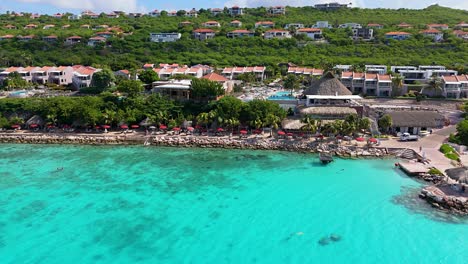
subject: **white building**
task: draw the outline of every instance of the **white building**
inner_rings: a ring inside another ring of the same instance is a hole
[[[468,75],[455,75],[451,76],[442,76],[443,86],[443,95],[448,98],[467,98],[468,96]]]
[[[443,40],[443,32],[440,31],[436,29],[427,29],[419,32],[424,36],[432,38],[435,42],[438,42]]]
[[[153,42],[174,42],[180,39],[181,37],[181,33],[150,33],[150,41]]]
[[[384,74],[367,73],[349,72],[343,72],[341,75],[341,81],[351,92],[356,93],[360,93],[372,96],[389,97],[392,93],[392,80],[390,75]]]
[[[286,13],[286,8],[283,6],[271,6],[273,7],[268,7],[267,12],[268,14],[273,15],[285,15]]]
[[[305,28],[304,24],[300,23],[288,23],[290,24],[286,24],[284,27],[284,29],[297,29],[295,30]]]
[[[317,21],[316,24],[315,24],[311,27],[316,28],[332,28],[332,25],[329,24],[328,21]]]
[[[224,68],[221,74],[221,75],[230,80],[236,80],[239,75],[246,73],[253,73],[258,81],[263,81],[265,78],[265,69],[267,69],[263,66],[256,66],[252,67],[228,67]]]
[[[244,12],[243,8],[242,8],[238,6],[234,6],[230,8],[228,8],[228,13],[232,16],[240,16],[244,14]]]
[[[319,28],[300,28],[302,29],[298,29],[296,32],[297,35],[301,35],[299,34],[305,35],[309,38],[313,39],[315,39],[313,40],[322,38],[322,30]]]
[[[267,39],[274,39],[272,38],[283,39],[290,38],[292,37],[289,31],[285,30],[272,29],[274,30],[269,30],[264,33],[264,38]]]
[[[365,71],[369,73],[386,74],[387,72],[387,66],[385,65],[365,65]]]
[[[356,23],[347,23],[339,25],[339,28],[344,28],[359,29],[363,27],[360,24]]]

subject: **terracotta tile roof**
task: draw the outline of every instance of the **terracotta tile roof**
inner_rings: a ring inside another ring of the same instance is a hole
[[[82,39],[82,37],[78,36],[71,36],[66,39]]]
[[[233,68],[224,68],[223,71],[223,73],[231,73],[233,70]]]
[[[91,75],[95,73],[96,71],[96,69],[95,68],[82,66],[75,70],[76,72],[82,75]]]
[[[0,38],[5,39],[11,39],[15,37],[12,35],[5,35]]]
[[[365,78],[366,80],[370,80],[377,79],[377,74],[371,73],[365,73]]]
[[[203,79],[207,79],[211,81],[221,82],[225,82],[229,80],[223,76],[220,75],[216,73],[211,73],[209,74],[208,74],[202,77]]]
[[[457,30],[453,31],[453,34],[458,35],[468,35],[468,32],[466,32],[462,30]]]
[[[153,70],[153,71],[159,74],[159,72],[163,69],[159,68],[155,68],[151,70]]]
[[[148,64],[144,64],[143,67],[146,68],[153,68],[154,66],[154,64],[152,64],[146,63]]]
[[[238,20],[235,20],[230,22],[232,24],[237,24],[242,22]]]
[[[353,72],[342,72],[342,76],[340,77],[345,78],[352,78],[353,76]]]
[[[196,33],[214,33],[215,31],[211,29],[207,29],[202,28],[198,29],[197,29],[192,32]]]
[[[55,35],[52,35],[44,37],[45,38],[53,39],[57,39],[58,37]]]
[[[370,27],[377,26],[383,26],[381,24],[373,23],[368,23],[367,27],[368,26]]]
[[[210,11],[223,11],[223,9],[219,8],[214,8],[210,9]]]
[[[364,73],[354,72],[353,74],[353,78],[356,79],[361,79],[365,77],[365,74]]]
[[[234,30],[229,33],[254,33],[254,32],[244,29],[240,29],[238,30]]]
[[[448,27],[448,25],[446,24],[430,24],[426,25],[430,28],[433,27]]]
[[[399,24],[398,27],[411,27],[411,25],[404,22],[403,22]]]
[[[394,32],[389,32],[384,35],[411,35],[410,33],[406,32],[401,32],[398,31]]]
[[[468,82],[468,75],[458,75],[457,77],[460,82]]]
[[[459,82],[456,76],[442,76],[442,79],[446,82]]]
[[[426,29],[428,30],[424,30],[420,31],[420,33],[427,34],[441,33],[442,32],[436,29]]]
[[[219,24],[219,22],[215,21],[206,21],[205,24]]]
[[[233,72],[244,72],[244,67],[234,67],[233,70]]]
[[[391,76],[387,74],[378,74],[378,79],[384,81],[391,81]]]
[[[262,66],[255,66],[254,68],[254,72],[261,72],[265,71],[266,67]]]
[[[253,72],[255,67],[245,67],[245,71],[248,72]]]

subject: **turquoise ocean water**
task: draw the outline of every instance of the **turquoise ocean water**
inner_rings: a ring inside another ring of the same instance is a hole
[[[392,160],[339,160],[325,167],[317,163],[317,156],[284,152],[129,147],[51,146],[37,145],[0,145],[0,263],[310,263],[466,263],[468,256],[468,221],[435,212],[417,198],[417,192],[422,185],[394,170]],[[333,233],[337,241],[328,239]]]

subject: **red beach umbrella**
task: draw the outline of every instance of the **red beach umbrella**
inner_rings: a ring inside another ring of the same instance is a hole
[[[194,127],[188,127],[187,130],[189,131],[193,131],[194,129]]]
[[[110,127],[109,125],[103,125],[102,128],[107,129],[111,128]]]
[[[11,128],[16,129],[20,128],[20,125],[15,124],[17,125],[12,125]]]
[[[195,129],[201,129],[203,127],[197,124],[195,127]]]
[[[120,128],[123,129],[128,129],[128,126],[126,125],[121,125]]]
[[[283,131],[278,131],[278,135],[284,135],[287,134]]]
[[[165,125],[160,125],[160,127],[159,128],[163,130],[167,129],[167,126]]]
[[[133,129],[135,129],[139,128],[139,125],[131,125],[132,130]]]
[[[47,128],[54,128],[56,126],[52,125],[47,125]],[[99,128],[98,125],[97,128]]]
[[[355,139],[355,140],[359,142],[363,142],[366,140],[362,137],[359,137]]]
[[[370,138],[368,141],[372,143],[376,143],[379,141],[375,138]]]
[[[287,136],[293,136],[293,133],[287,133]]]
[[[248,133],[247,130],[240,130],[240,134],[244,134],[244,135]]]
[[[219,132],[223,132],[225,130],[222,128],[218,128],[217,131]]]
[[[175,131],[179,131],[182,129],[178,127],[175,127],[171,130]]]
[[[338,135],[334,138],[339,139],[343,139],[343,137],[339,135]]]
[[[261,134],[262,132],[262,130],[258,129],[254,130],[254,133],[257,134]]]
[[[38,126],[38,124],[32,124],[31,123],[30,128],[37,128]]]

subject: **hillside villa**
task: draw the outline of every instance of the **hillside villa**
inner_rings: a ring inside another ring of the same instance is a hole
[[[204,40],[214,38],[215,34],[215,31],[211,29],[201,28],[193,31],[193,37],[198,40]]]
[[[421,34],[427,37],[428,37],[432,38],[435,42],[442,41],[443,39],[443,33],[440,31],[436,29],[428,29],[420,31]]]
[[[321,39],[322,37],[322,30],[319,28],[301,28],[296,31],[296,35],[301,35],[299,34],[306,35],[308,38],[313,39]]]
[[[389,32],[385,34],[385,37],[388,39],[401,40],[405,40],[411,37],[411,34],[407,32],[402,32],[396,31],[398,32]]]
[[[267,39],[271,39],[275,38],[280,39],[290,38],[292,37],[289,31],[285,30],[275,29],[271,29],[273,30],[269,30],[264,33],[264,38]]]
[[[174,42],[180,39],[182,35],[181,33],[177,33],[173,32],[175,33],[150,33],[150,41],[153,42]]]
[[[248,37],[254,37],[256,33],[248,30],[243,29],[239,29],[227,33],[227,37],[230,38]]]

